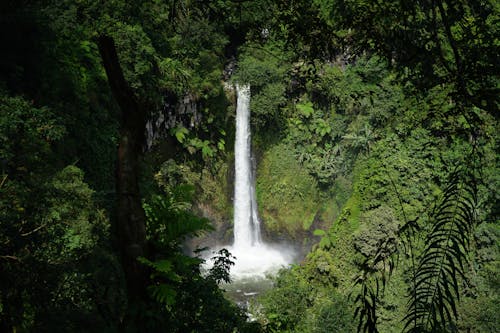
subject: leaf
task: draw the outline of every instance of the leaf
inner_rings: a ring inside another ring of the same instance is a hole
[[[205,141],[203,147],[201,148],[202,152],[202,155],[205,157],[213,157],[214,155],[214,150],[209,146],[208,141]]]
[[[474,176],[469,175],[463,168],[457,168],[450,176],[446,187],[441,198],[435,205],[431,212],[430,220],[434,223],[431,231],[427,236],[425,242],[426,246],[420,258],[412,280],[412,286],[410,291],[411,299],[409,303],[408,312],[404,319],[405,323],[404,332],[427,331],[436,331],[453,324],[457,317],[457,310],[456,303],[459,299],[459,291],[460,283],[456,276],[465,276],[464,264],[467,260],[467,255],[473,228],[476,224],[475,220],[477,203],[477,199]]]
[[[170,260],[166,259],[155,261],[153,262],[143,257],[138,257],[138,261],[154,269],[153,273],[151,274],[153,278],[154,277],[160,276],[174,282],[180,281],[180,277],[174,270],[173,264]]]
[[[182,143],[185,141],[186,137],[186,136],[189,132],[188,129],[182,126],[174,128],[172,130],[174,134],[174,135],[179,142]]]
[[[162,284],[149,286],[148,289],[152,295],[154,299],[160,303],[161,303],[168,307],[175,305],[176,301],[177,292],[176,291],[173,287],[168,285],[164,283],[160,283]]]
[[[312,102],[307,102],[305,103],[296,105],[297,110],[305,117],[308,118],[314,113],[314,110]]]
[[[331,247],[331,240],[327,237],[323,237],[320,241],[319,245],[323,248],[327,248]]]
[[[220,151],[224,151],[225,149],[225,141],[224,139],[220,139],[217,144],[217,147]]]
[[[316,229],[315,231],[314,229],[313,235],[316,236],[325,236],[326,234],[326,232],[325,231],[320,229]]]

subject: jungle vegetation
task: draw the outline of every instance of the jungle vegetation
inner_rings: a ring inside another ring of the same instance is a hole
[[[500,232],[499,105],[500,4],[493,0],[415,0],[411,1],[335,0],[150,0],[136,1],[5,0],[0,3],[0,275],[0,332],[496,332],[500,327],[499,237]],[[217,232],[227,239],[231,230],[234,121],[234,81],[251,84],[253,146],[257,161],[257,197],[266,237],[293,241],[307,252],[303,260],[274,276],[274,288],[259,298],[250,322],[246,313],[224,297],[220,282],[230,282],[231,254],[224,250],[214,254],[215,266],[202,274],[203,257],[184,252],[185,239]]]

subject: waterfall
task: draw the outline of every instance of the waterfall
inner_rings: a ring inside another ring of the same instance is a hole
[[[252,158],[251,149],[250,108],[250,87],[246,85],[236,85],[237,96],[236,119],[235,152],[235,177],[234,200],[234,245],[228,249],[236,258],[234,267],[231,271],[232,279],[261,278],[292,262],[294,255],[293,251],[282,246],[266,244],[262,242],[260,231],[260,221],[258,216],[257,203],[255,191],[255,164]]]
[[[252,166],[251,143],[250,118],[250,87],[247,85],[241,86],[236,84],[237,97],[236,120],[235,157],[235,177],[234,200],[234,248],[240,249],[261,245],[260,228],[260,222],[258,216],[255,192],[255,171]]]

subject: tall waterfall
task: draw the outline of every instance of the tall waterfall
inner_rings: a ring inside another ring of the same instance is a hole
[[[252,166],[251,143],[250,118],[250,88],[247,84],[243,86],[237,85],[236,133],[235,144],[235,178],[234,201],[234,247],[239,249],[252,247],[261,245],[260,228],[260,222],[258,217],[255,193],[255,171]]]
[[[266,274],[275,272],[280,268],[289,264],[293,259],[293,251],[283,248],[262,243],[260,231],[260,222],[258,217],[255,190],[255,169],[251,153],[250,108],[250,87],[246,85],[237,85],[236,131],[235,146],[235,180],[234,203],[234,245],[228,249],[236,258],[234,267],[231,271],[232,277],[236,279],[243,278],[263,278]]]

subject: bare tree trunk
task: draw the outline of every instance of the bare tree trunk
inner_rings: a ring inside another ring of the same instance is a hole
[[[116,175],[117,207],[116,227],[123,268],[125,275],[129,305],[145,300],[146,276],[145,268],[136,260],[140,256],[146,256],[146,245],[145,214],[142,207],[138,181],[139,173],[139,158],[142,153],[142,148],[144,139],[145,113],[132,90],[125,80],[118,58],[113,38],[106,36],[100,36],[98,40],[99,50],[113,95],[121,110],[121,123]]]

